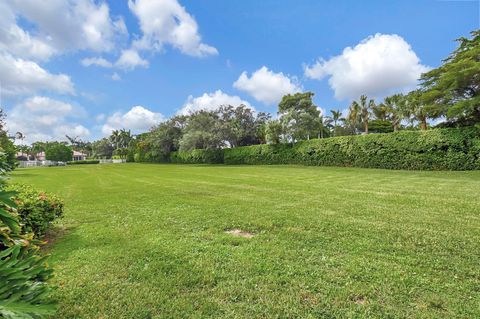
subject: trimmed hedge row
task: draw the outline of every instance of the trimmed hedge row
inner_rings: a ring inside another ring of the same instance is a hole
[[[101,162],[98,160],[79,160],[77,161],[69,161],[68,160],[67,165],[73,165],[90,164],[98,164]]]
[[[210,150],[197,149],[192,151],[186,152],[172,152],[170,155],[170,162],[175,163],[194,164],[198,163],[205,164],[220,164],[224,162],[224,150],[220,149]]]
[[[480,169],[480,128],[469,127],[458,129],[436,129],[424,131],[402,131],[393,133],[338,137],[305,141],[292,145],[257,145],[224,150],[224,164],[295,164],[329,166],[345,166],[392,169],[423,170],[469,170]]]
[[[344,166],[374,168],[417,170],[471,170],[480,169],[480,128],[473,127],[460,128],[435,129],[424,131],[402,131],[390,133],[349,136],[345,136],[305,141],[294,144],[258,145],[219,150],[195,150],[188,152],[172,152],[169,157],[162,157],[140,158],[140,154],[135,154],[135,162],[166,162],[192,164],[291,164],[326,166]]]

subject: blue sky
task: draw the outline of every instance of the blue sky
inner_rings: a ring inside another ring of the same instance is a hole
[[[42,3],[32,0],[0,2],[0,80],[2,86],[2,105],[7,111],[7,125],[10,130],[25,132],[28,141],[59,139],[68,134],[91,140],[104,136],[111,130],[123,127],[139,132],[176,113],[214,107],[223,103],[245,103],[257,110],[275,113],[279,98],[284,94],[307,90],[315,92],[315,103],[326,112],[332,109],[345,109],[360,92],[379,99],[388,94],[413,88],[420,73],[437,66],[456,46],[453,40],[479,27],[479,5],[478,1],[386,0],[381,1],[247,0],[241,1],[209,0],[53,1]]]

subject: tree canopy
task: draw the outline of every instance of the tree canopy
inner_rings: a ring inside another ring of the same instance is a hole
[[[476,30],[471,32],[472,38],[461,37],[457,40],[459,44],[458,48],[451,53],[444,61],[443,65],[424,74],[421,79],[421,84],[423,89],[422,102],[435,110],[437,114],[445,115],[448,121],[454,123],[461,125],[470,125],[480,122],[480,30]]]

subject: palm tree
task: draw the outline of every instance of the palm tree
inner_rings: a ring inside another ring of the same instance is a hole
[[[384,103],[387,114],[387,118],[391,121],[394,131],[398,131],[400,126],[401,122],[405,115],[405,109],[404,104],[405,100],[403,94],[395,94],[395,95],[385,98]]]
[[[360,109],[360,121],[363,123],[364,129],[365,134],[368,134],[368,123],[370,115],[370,110],[375,104],[373,99],[370,100],[368,104],[367,103],[367,96],[365,95],[361,95],[360,97],[360,101],[359,105]]]
[[[349,112],[347,118],[348,121],[354,133],[355,135],[356,133],[356,128],[358,123],[360,111],[360,105],[355,101],[353,101],[349,108]]]
[[[120,136],[120,131],[118,130],[113,130],[109,138],[110,142],[114,145],[114,149],[118,149],[119,148]]]
[[[331,123],[332,121],[329,117],[325,117],[320,113],[318,120],[318,124],[319,130],[318,138],[324,138],[324,133],[330,134]]]
[[[342,112],[339,110],[331,110],[332,116],[331,118],[334,124],[334,136],[336,136],[338,126],[338,122],[340,121],[344,121],[346,119],[342,118]]]
[[[422,90],[416,90],[409,93],[405,98],[405,108],[404,106],[405,111],[412,120],[418,122],[421,130],[427,130],[427,118],[437,118],[440,114],[437,112],[432,112],[432,108],[430,108],[423,103],[422,98]]]
[[[125,148],[128,147],[129,144],[132,139],[132,135],[130,130],[121,129],[119,133],[119,140],[120,146],[121,148]]]
[[[387,109],[384,103],[381,103],[372,107],[372,112],[376,120],[386,121],[387,119]]]

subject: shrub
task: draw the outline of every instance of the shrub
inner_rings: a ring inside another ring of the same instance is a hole
[[[37,237],[43,236],[53,221],[58,218],[62,217],[64,205],[62,201],[56,196],[37,191],[30,186],[18,185],[10,185],[6,188],[10,191],[16,192],[13,198],[16,204],[16,211],[22,226],[22,233],[34,233],[36,238]]]
[[[170,153],[170,161],[173,163],[182,163],[186,164],[190,163],[191,164],[195,163],[210,164],[218,164],[223,163],[223,149],[214,149],[206,150],[200,149],[196,149],[191,151],[184,151],[174,152]]]
[[[38,251],[38,241],[33,239],[33,234],[22,234],[18,216],[15,210],[16,204],[10,198],[14,193],[0,189],[0,303],[0,317],[5,318],[41,318],[47,315],[51,315],[55,313],[56,307],[49,299],[50,289],[46,281],[52,276],[52,270],[47,266],[46,259],[49,256],[39,256]]]
[[[437,129],[425,131],[405,131],[383,134],[374,134],[354,136],[346,136],[305,141],[292,145],[258,145],[228,149],[224,149],[224,164],[293,164],[335,166],[346,166],[393,169],[426,170],[465,170],[480,169],[480,129],[471,127],[459,129]]]
[[[66,162],[72,160],[73,152],[71,148],[64,144],[59,142],[50,142],[46,144],[45,153],[45,157],[47,160],[56,161]]]
[[[73,165],[90,164],[98,164],[101,162],[98,160],[79,160],[77,161],[69,161],[68,160],[67,165]]]

